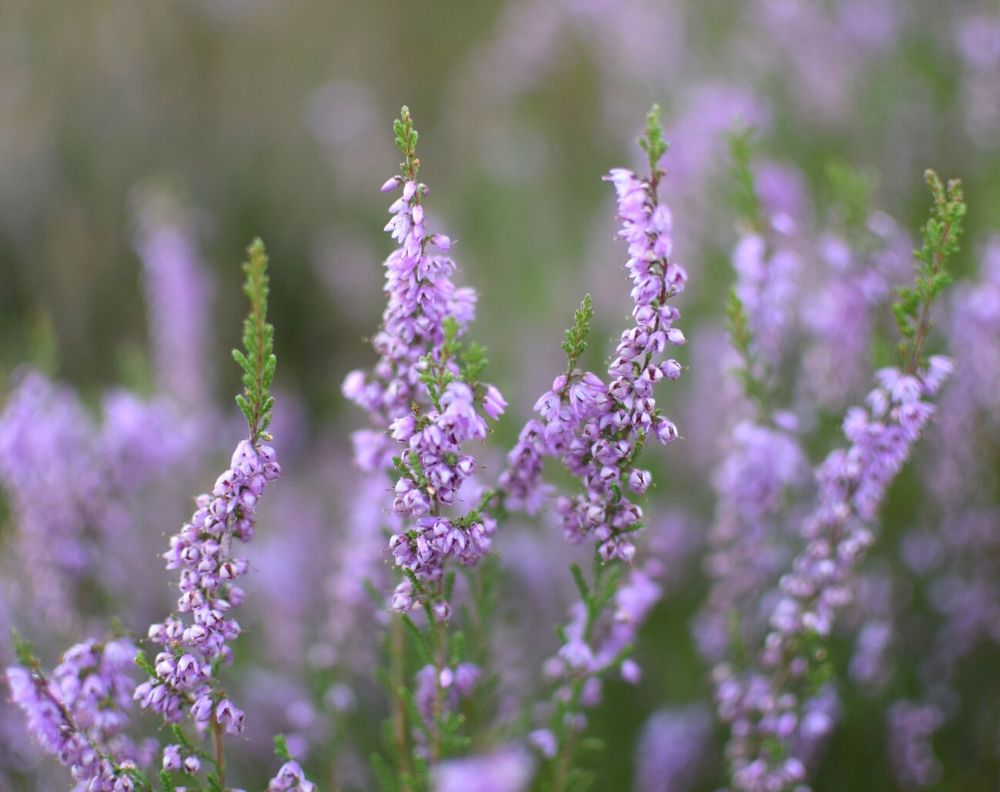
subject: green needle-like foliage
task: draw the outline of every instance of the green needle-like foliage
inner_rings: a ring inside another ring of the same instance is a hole
[[[764,230],[763,211],[755,184],[752,167],[756,147],[754,128],[747,126],[737,126],[727,136],[731,161],[731,172],[733,184],[733,199],[738,217],[753,230],[759,232]]]
[[[914,253],[917,263],[916,278],[914,284],[899,288],[893,310],[902,338],[899,348],[908,372],[913,373],[922,363],[923,349],[930,326],[930,310],[934,301],[950,283],[951,278],[947,268],[948,261],[958,250],[966,208],[960,180],[951,180],[945,185],[933,170],[926,170],[925,180],[932,193],[933,201],[929,217],[922,230],[922,247]]]
[[[404,161],[400,166],[407,178],[411,180],[415,179],[420,163],[415,154],[416,145],[418,140],[418,132],[414,127],[411,115],[408,107],[404,105],[401,109],[400,118],[394,121],[395,144],[404,156]]]
[[[656,174],[658,170],[658,163],[669,148],[669,145],[664,138],[660,108],[658,104],[654,104],[647,115],[647,123],[645,133],[639,140],[639,145],[647,155],[651,174]]]
[[[270,423],[274,402],[270,392],[276,365],[276,358],[273,352],[273,326],[267,322],[267,301],[269,293],[268,258],[262,241],[256,238],[247,249],[248,259],[243,265],[245,276],[244,291],[250,301],[250,310],[244,322],[243,333],[243,351],[233,349],[233,357],[242,370],[243,393],[236,396],[236,401],[248,424],[251,442],[269,439],[266,431]]]
[[[587,348],[587,341],[593,316],[592,299],[588,293],[574,315],[574,323],[572,327],[567,329],[564,334],[565,340],[561,347],[567,356],[570,372],[575,368],[579,359]]]

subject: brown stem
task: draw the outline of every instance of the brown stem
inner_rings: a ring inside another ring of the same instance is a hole
[[[405,688],[404,665],[404,635],[401,615],[396,614],[392,616],[390,637],[391,643],[392,687],[393,728],[400,771],[400,792],[410,792],[409,780],[412,776],[411,755],[408,736],[407,712],[402,692]]]
[[[444,669],[446,661],[445,653],[446,649],[443,622],[434,615],[432,610],[428,615],[432,620],[435,639],[435,694],[432,709],[432,738],[430,755],[433,762],[441,760],[441,735],[440,722],[444,709],[444,690],[441,684],[441,673]],[[438,580],[438,596],[443,599],[443,583]]]
[[[223,748],[223,739],[222,728],[217,718],[212,718],[212,725],[215,753],[215,764],[220,786],[224,791],[226,786],[225,775],[225,762]]]
[[[914,374],[919,364],[923,345],[930,326],[930,301],[924,301],[921,308],[921,314],[917,332],[907,369],[907,374]],[[939,275],[943,262],[943,256],[937,252],[934,257],[933,274]],[[946,223],[942,231],[940,245],[942,249],[950,236],[951,223]]]

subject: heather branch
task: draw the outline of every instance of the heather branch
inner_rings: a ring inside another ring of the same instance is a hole
[[[236,401],[247,421],[250,432],[250,440],[255,446],[259,440],[267,440],[266,431],[271,421],[274,399],[270,392],[276,365],[276,357],[273,352],[273,326],[266,321],[269,291],[268,258],[263,242],[258,238],[253,241],[247,249],[248,259],[243,265],[245,276],[244,291],[250,303],[250,311],[244,322],[242,342],[245,351],[234,349],[232,355],[242,370],[243,393],[236,396]]]
[[[952,281],[947,268],[949,259],[958,252],[966,209],[960,180],[950,180],[945,186],[933,169],[925,171],[925,180],[932,194],[933,202],[928,219],[922,229],[922,247],[913,253],[918,263],[915,284],[899,288],[893,310],[902,338],[899,348],[908,374],[913,374],[923,362],[923,350],[931,324],[930,311],[935,300]]]

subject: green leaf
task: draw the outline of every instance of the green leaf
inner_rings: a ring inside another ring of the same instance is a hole
[[[574,325],[565,331],[565,340],[561,347],[566,354],[570,371],[575,368],[579,359],[587,348],[587,341],[591,326],[593,315],[592,299],[590,294],[586,294],[574,315]]]
[[[412,118],[408,107],[404,105],[401,109],[400,118],[394,121],[393,127],[396,145],[404,157],[404,162],[400,164],[405,178],[409,180],[415,180],[419,165],[415,152],[419,135],[413,124]]]
[[[19,664],[27,668],[32,669],[37,668],[40,664],[30,643],[19,634],[13,627],[10,631],[10,639],[13,652]]]
[[[144,672],[151,677],[155,677],[156,675],[155,669],[143,650],[139,650],[134,659],[134,663]]]
[[[232,354],[243,373],[242,380],[244,391],[236,396],[236,403],[247,421],[251,440],[254,444],[263,439],[270,439],[266,432],[270,423],[274,401],[269,391],[273,380],[276,364],[276,358],[273,352],[273,328],[267,321],[267,304],[269,293],[268,258],[262,241],[256,238],[247,249],[248,259],[242,266],[245,274],[244,291],[251,306],[244,322],[242,339],[245,351],[234,349]]]
[[[908,373],[913,373],[923,362],[923,350],[931,324],[931,306],[952,281],[948,269],[949,259],[959,251],[964,219],[967,210],[960,180],[951,180],[945,185],[933,170],[926,170],[925,180],[931,192],[933,201],[928,219],[922,230],[922,247],[913,253],[917,263],[915,280],[912,284],[898,289],[893,311],[902,340],[900,350]]]
[[[731,172],[733,184],[733,200],[739,217],[753,230],[760,232],[764,229],[763,211],[752,171],[753,157],[756,149],[755,132],[752,126],[738,125],[727,136],[731,161]]]
[[[639,145],[647,155],[651,173],[655,176],[658,172],[658,163],[669,147],[664,138],[661,120],[661,112],[658,104],[654,104],[647,115],[647,123],[644,136],[639,139]]]
[[[274,749],[276,756],[286,762],[292,761],[292,757],[289,751],[286,738],[284,734],[276,734],[273,739]]]
[[[570,570],[579,592],[582,600],[586,603],[590,598],[590,590],[579,564],[575,563],[570,565]]]

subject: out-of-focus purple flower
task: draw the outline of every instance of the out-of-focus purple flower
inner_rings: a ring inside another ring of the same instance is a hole
[[[771,370],[778,364],[781,350],[788,347],[787,339],[794,316],[793,301],[798,295],[798,284],[800,265],[799,257],[789,242],[790,227],[782,226],[781,218],[786,216],[776,216],[771,220],[772,226],[766,233],[746,234],[739,240],[732,257],[736,278],[734,290],[744,309],[752,336],[755,362]],[[766,372],[754,372],[762,378]]]
[[[865,406],[849,409],[842,426],[851,446],[831,452],[817,470],[819,505],[802,525],[806,546],[780,581],[780,596],[773,608],[757,669],[740,674],[724,663],[713,671],[720,717],[732,727],[728,749],[734,787],[744,792],[758,792],[803,783],[809,758],[802,750],[812,742],[804,738],[806,704],[796,691],[796,684],[807,677],[817,658],[803,647],[814,637],[822,642],[830,633],[836,613],[851,601],[857,585],[856,568],[874,539],[870,528],[888,486],[903,465],[935,408],[926,399],[936,394],[952,365],[948,359],[932,357],[928,367],[911,375],[892,368],[877,371],[877,386],[868,396]],[[765,747],[768,738],[786,747],[777,757]]]
[[[937,706],[929,704],[917,704],[907,701],[897,701],[889,708],[886,725],[889,733],[889,748],[893,771],[900,786],[905,790],[920,789],[935,784],[942,776],[942,768],[935,756],[931,744],[931,737],[944,721],[944,714]]]
[[[653,714],[642,727],[635,753],[635,792],[686,792],[694,787],[706,770],[706,764],[711,748],[712,719],[707,709],[699,704],[687,707],[663,709]]]
[[[1000,98],[995,88],[996,82],[1000,75],[1000,17],[994,8],[992,13],[981,10],[973,11],[960,17],[956,23],[954,35],[963,70],[959,86],[959,94],[965,117],[965,125],[969,135],[976,144],[987,149],[995,149],[998,144],[997,128],[1000,123]]]
[[[184,217],[163,193],[146,190],[139,194],[134,247],[143,263],[153,358],[159,391],[172,397],[189,409],[205,409],[211,402],[215,378],[207,350],[211,349],[213,282],[199,260],[191,216]]]
[[[130,674],[134,669],[135,645],[125,639],[116,639],[101,643],[91,640],[71,647],[48,679],[38,670],[16,666],[8,668],[5,675],[12,699],[25,713],[28,730],[46,751],[56,756],[71,772],[80,789],[115,791],[132,787],[122,786],[123,770],[150,763],[154,746],[147,743],[137,746],[123,733],[129,721],[128,713],[134,681]]]
[[[911,244],[907,236],[887,214],[873,213],[862,233],[866,235],[865,252],[861,253],[841,235],[827,233],[820,239],[816,253],[821,267],[801,304],[800,317],[806,336],[806,347],[801,382],[804,395],[826,408],[839,410],[864,387],[870,368],[869,340],[874,329],[877,307],[890,291],[905,280],[905,266],[909,259]]]
[[[128,504],[152,477],[190,457],[192,437],[184,421],[171,422],[177,417],[169,402],[159,399],[147,402],[119,391],[105,396],[103,421],[98,425],[71,389],[55,384],[38,372],[28,371],[11,394],[0,418],[0,481],[9,494],[18,531],[13,546],[21,567],[32,572],[25,577],[34,604],[56,628],[68,628],[76,613],[77,587],[89,580],[110,591],[123,581],[114,569],[97,574],[101,560],[114,556],[113,541],[130,541]]]
[[[782,511],[787,493],[806,479],[806,460],[795,434],[777,426],[765,426],[744,420],[736,425],[729,436],[729,447],[713,479],[716,496],[716,514],[708,536],[710,547],[705,563],[712,584],[707,599],[696,621],[695,632],[702,655],[714,663],[726,657],[733,634],[733,619],[738,619],[740,637],[747,642],[759,634],[762,626],[757,604],[762,593],[774,584],[788,554],[782,539]]]
[[[523,792],[528,789],[534,770],[535,761],[530,752],[519,746],[509,746],[489,753],[441,762],[432,768],[433,792]]]

